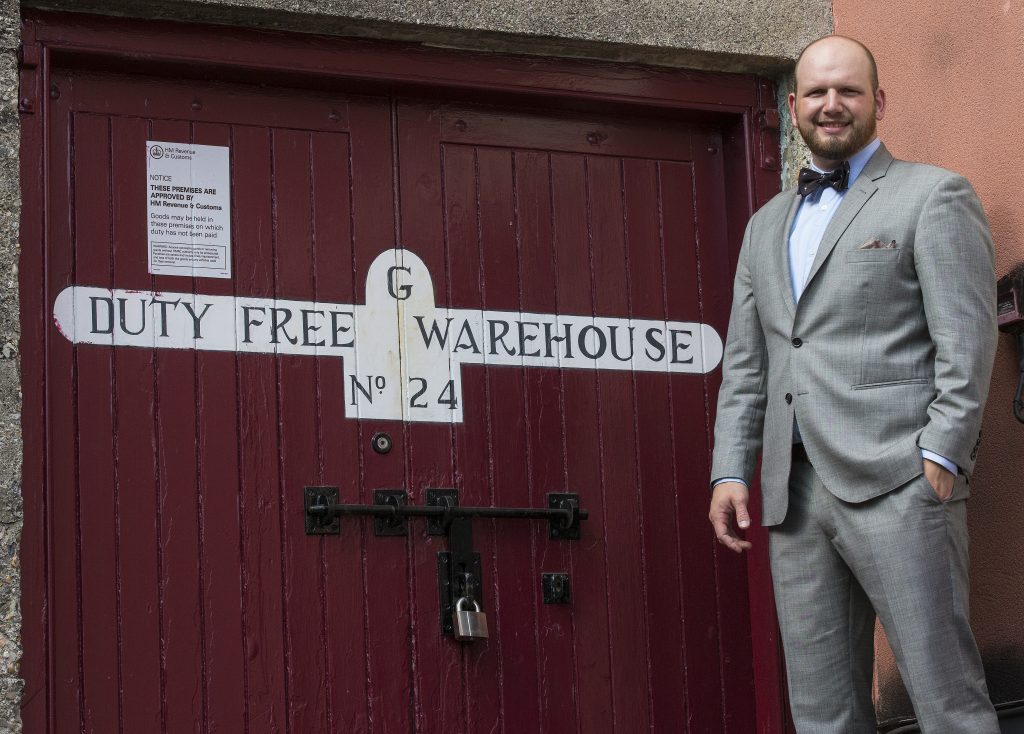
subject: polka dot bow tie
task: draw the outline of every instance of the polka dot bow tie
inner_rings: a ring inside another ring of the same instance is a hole
[[[848,187],[850,168],[848,161],[844,161],[840,166],[832,171],[822,173],[809,168],[802,168],[799,174],[798,193],[802,198],[823,188],[831,187],[840,192]]]

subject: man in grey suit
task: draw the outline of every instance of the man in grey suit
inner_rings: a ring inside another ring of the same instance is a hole
[[[996,734],[999,730],[969,622],[968,541],[965,512],[996,343],[994,254],[985,215],[968,181],[946,170],[893,159],[874,134],[886,108],[871,52],[854,40],[832,35],[808,45],[796,64],[796,91],[788,97],[791,117],[812,152],[813,168],[801,172],[799,189],[781,192],[750,219],[738,261],[716,421],[710,518],[720,542],[738,553],[750,547],[733,526],[749,527],[748,486],[761,450],[762,523],[769,528],[769,552],[794,719],[800,734],[866,734],[876,729],[871,693],[874,619],[879,615],[924,733]]]

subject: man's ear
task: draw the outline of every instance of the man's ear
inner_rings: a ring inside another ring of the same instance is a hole
[[[884,117],[886,105],[886,97],[883,89],[879,88],[875,92],[876,113],[875,114],[876,120],[882,120]]]
[[[787,103],[790,115],[792,125],[797,128],[797,119],[795,109],[795,104],[796,100],[795,93],[790,93],[787,98]]]

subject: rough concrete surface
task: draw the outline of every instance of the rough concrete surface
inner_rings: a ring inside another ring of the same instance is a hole
[[[451,48],[623,61],[713,70],[752,72],[779,77],[784,186],[792,182],[805,154],[800,138],[791,130],[785,110],[786,74],[799,50],[811,40],[832,31],[831,0],[725,0],[527,0],[509,3],[504,0],[318,0],[177,0],[29,0],[23,5],[40,8],[222,24],[312,33],[390,39]],[[20,40],[20,9],[17,0],[0,0],[0,227],[0,734],[22,732],[18,705],[23,687],[17,671],[21,655],[19,545],[22,523],[21,484],[21,401],[18,352],[19,314],[17,276],[20,199],[18,172],[19,145],[17,47]]]
[[[0,167],[0,733],[14,733],[22,731],[19,707],[23,683],[18,677],[18,665],[21,657],[20,572],[19,547],[22,523],[21,482],[22,443],[21,438],[21,399],[18,352],[19,328],[19,306],[17,280],[18,246],[18,222],[20,214],[20,197],[18,171],[19,127],[17,108],[17,48],[20,41],[20,10],[16,0],[0,0],[0,159],[4,163]]]
[[[516,3],[503,0],[322,0],[182,0],[170,4],[161,0],[29,0],[28,6],[187,21],[197,21],[310,32],[416,41],[440,46],[633,61],[699,68],[773,73],[786,69],[802,46],[832,29],[830,0],[776,0],[772,2],[741,0],[531,0]]]
[[[777,102],[780,113],[780,141],[782,168],[781,176],[783,188],[788,188],[796,185],[800,169],[808,164],[810,160],[810,152],[801,137],[797,129],[792,125],[789,114],[787,100],[789,93],[795,91],[795,79],[791,71],[776,78],[777,90]]]

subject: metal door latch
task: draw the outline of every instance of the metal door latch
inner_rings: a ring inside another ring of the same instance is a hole
[[[305,526],[307,535],[340,535],[340,516],[374,516],[376,536],[408,536],[408,517],[425,517],[427,535],[447,535],[449,550],[438,552],[438,580],[441,633],[453,636],[458,614],[475,614],[483,604],[480,554],[473,549],[472,518],[548,520],[548,537],[555,540],[576,540],[580,538],[580,522],[588,518],[588,511],[580,508],[578,493],[548,493],[546,508],[465,507],[458,505],[458,491],[454,489],[427,489],[423,506],[410,505],[404,489],[379,489],[374,491],[374,505],[338,504],[338,487],[305,487],[304,492]],[[546,603],[569,603],[568,574],[545,574],[544,595]],[[459,601],[475,607],[475,612],[459,609]],[[460,639],[481,639],[487,635],[467,635]]]
[[[547,508],[469,507],[458,506],[458,491],[454,489],[427,489],[425,506],[409,505],[407,491],[399,489],[379,489],[374,491],[374,504],[338,504],[338,487],[313,486],[304,488],[306,535],[338,535],[341,531],[338,519],[342,516],[374,516],[379,522],[375,523],[375,535],[407,535],[407,517],[427,517],[427,533],[431,535],[446,535],[451,521],[456,518],[528,519],[547,519],[550,539],[575,540],[580,538],[580,521],[588,518],[588,511],[580,508],[578,493],[547,493]]]

